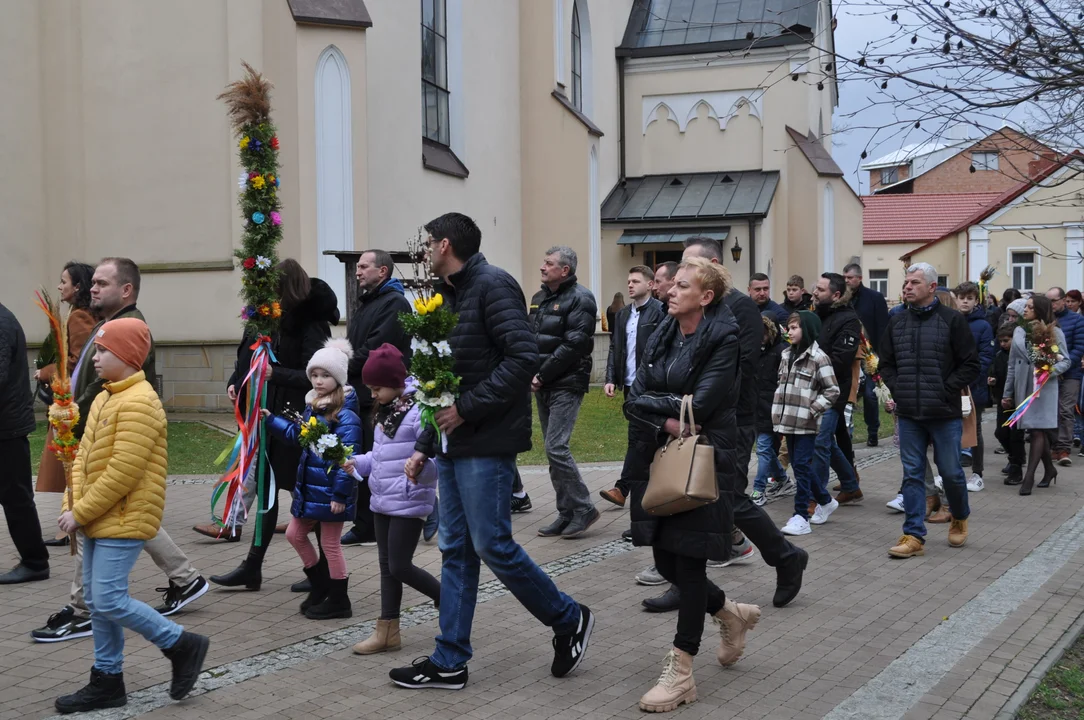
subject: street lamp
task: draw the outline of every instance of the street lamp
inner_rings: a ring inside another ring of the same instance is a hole
[[[738,237],[735,236],[734,244],[731,249],[731,254],[734,261],[736,263],[740,261],[743,249],[740,245],[738,241]]]

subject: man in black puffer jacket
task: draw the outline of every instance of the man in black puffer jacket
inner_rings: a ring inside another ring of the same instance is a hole
[[[934,454],[952,516],[948,539],[951,547],[960,547],[967,541],[969,505],[964,472],[960,462],[962,427],[961,392],[978,376],[980,363],[976,344],[965,316],[940,304],[933,292],[937,289],[937,270],[927,263],[918,263],[908,268],[904,288],[904,300],[908,308],[892,317],[880,345],[880,376],[892,394],[899,432],[900,454],[904,472],[903,493],[906,516],[902,538],[888,551],[891,557],[906,558],[924,554],[926,496],[925,485],[926,453],[929,442],[934,444]]]
[[[0,303],[0,462],[6,471],[0,482],[0,500],[11,536],[21,560],[10,572],[0,576],[0,583],[9,584],[49,579],[49,553],[43,542],[40,524],[34,500],[30,446],[28,437],[35,427],[25,336],[22,327],[12,312]]]
[[[460,395],[455,404],[436,413],[436,421],[448,444],[436,459],[442,508],[441,529],[442,570],[441,575],[440,629],[435,653],[424,661],[390,671],[391,678],[398,686],[411,688],[440,687],[459,690],[467,682],[467,663],[472,655],[470,636],[477,595],[480,561],[484,561],[494,574],[535,617],[555,631],[552,675],[563,678],[577,668],[586,651],[595,620],[589,609],[558,590],[551,578],[537,566],[512,537],[510,502],[517,454],[531,449],[530,386],[539,368],[538,348],[529,324],[522,289],[507,272],[489,264],[479,251],[482,233],[468,216],[449,212],[426,225],[432,271],[446,281],[442,290],[445,306],[459,315],[449,339],[455,358],[454,372],[461,378]]]
[[[815,516],[815,520],[828,517],[839,504],[859,503],[862,498],[854,468],[837,441],[837,433],[848,435],[846,412],[852,388],[852,373],[862,327],[857,314],[850,304],[850,297],[843,275],[828,272],[821,275],[814,289],[816,312],[823,324],[817,342],[823,351],[830,357],[839,387],[839,396],[833,407],[822,415],[816,439],[813,474],[826,493],[830,468],[836,472],[841,484],[841,493],[831,506],[823,508]]]
[[[558,516],[552,523],[537,532],[542,537],[561,536],[567,538],[579,537],[600,517],[570,451],[570,439],[591,375],[597,305],[591,292],[576,281],[577,254],[568,246],[555,246],[547,252],[540,270],[543,286],[531,300],[530,321],[537,340],[541,365],[530,386],[536,394],[539,415],[552,484],[555,490]]]

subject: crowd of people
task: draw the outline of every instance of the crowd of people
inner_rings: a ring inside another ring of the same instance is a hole
[[[692,669],[708,615],[719,630],[717,661],[726,667],[738,661],[762,610],[729,598],[707,571],[760,557],[777,572],[773,606],[785,607],[799,595],[810,555],[787,538],[809,534],[839,508],[865,499],[852,443],[853,411],[862,402],[869,447],[879,445],[881,406],[891,413],[902,464],[900,492],[886,504],[904,515],[902,536],[887,551],[895,559],[924,555],[928,523],[947,523],[950,547],[966,545],[970,512],[967,493],[984,489],[983,410],[996,408],[998,453],[1008,455],[1003,480],[1024,495],[1053,484],[1079,438],[1084,321],[1080,291],[1057,288],[1027,297],[1010,288],[998,303],[974,282],[939,290],[936,269],[922,262],[908,267],[900,303],[890,311],[884,295],[867,287],[857,263],[819,276],[809,291],[801,276],[789,277],[781,303],[773,300],[768,276],[754,273],[744,293],[734,287],[717,240],[693,236],[679,261],[630,268],[625,302],[603,311],[610,334],[603,390],[608,398],[621,392],[628,431],[623,467],[615,486],[598,490],[607,503],[631,509],[624,539],[652,549],[654,563],[635,575],[636,583],[668,589],[642,603],[649,612],[677,611],[676,632],[659,680],[638,702],[645,711],[666,712],[697,699]],[[461,388],[455,403],[434,415],[441,437],[423,422],[409,369],[413,344],[396,317],[412,308],[388,251],[368,250],[356,265],[359,296],[343,339],[331,337],[339,316],[334,291],[289,258],[278,265],[282,314],[267,389],[268,477],[247,477],[238,523],[198,525],[193,530],[218,542],[240,542],[248,513],[269,476],[292,496],[289,522],[279,524],[279,497],[271,496],[242,565],[208,580],[220,586],[260,591],[264,558],[276,532],[283,532],[302,562],[300,613],[315,621],[353,616],[344,545],[376,545],[382,601],[375,630],[353,648],[363,656],[401,648],[399,621],[404,584],[430,598],[441,613],[434,652],[389,674],[400,687],[458,689],[467,683],[480,565],[483,561],[526,609],[554,632],[551,674],[563,678],[580,667],[596,623],[591,610],[561,591],[514,539],[510,515],[533,510],[516,468],[516,456],[530,448],[535,404],[556,500],[554,518],[538,535],[572,540],[587,535],[600,516],[571,450],[571,436],[592,377],[598,308],[592,292],[577,282],[577,253],[566,245],[549,248],[540,267],[541,288],[528,303],[519,284],[480,253],[481,232],[471,218],[451,212],[428,223],[428,263],[458,321],[449,339]],[[95,658],[88,686],[55,702],[63,713],[124,705],[123,628],[133,629],[161,649],[174,665],[170,696],[180,700],[193,689],[210,641],[167,619],[206,593],[210,586],[160,524],[165,509],[168,450],[165,414],[148,378],[154,374],[154,339],[138,307],[140,269],[126,258],[104,258],[96,267],[70,262],[61,273],[60,296],[67,305],[73,394],[80,410],[72,502],[62,501],[56,535],[43,537],[34,498],[28,437],[35,427],[25,333],[9,310],[0,305],[0,455],[11,476],[0,496],[20,561],[0,584],[48,579],[48,545],[76,544],[70,601],[31,636],[38,643],[94,636]],[[669,517],[646,512],[642,503],[655,453],[670,440],[694,433],[712,446],[718,500]],[[144,549],[168,578],[162,603],[154,609],[128,596],[128,574]],[[355,453],[340,465],[303,448],[296,414],[325,426]],[[1035,389],[1033,336],[1045,327],[1055,345],[1047,384],[1011,428],[1004,421]],[[242,337],[227,394],[243,406],[254,337]],[[413,565],[418,543],[439,533],[443,560],[439,579]],[[38,493],[64,490],[64,468],[46,451],[38,476]],[[780,529],[763,509],[767,503],[792,497],[794,513]],[[47,404],[55,365],[40,363],[37,396]],[[683,424],[683,398],[690,398],[695,428]],[[758,466],[749,489],[749,466],[755,448]]]

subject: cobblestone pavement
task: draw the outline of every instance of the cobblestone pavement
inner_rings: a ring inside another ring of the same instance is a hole
[[[775,573],[761,561],[708,572],[734,600],[761,604],[763,615],[739,664],[723,669],[714,662],[715,631],[709,622],[695,672],[701,700],[677,713],[681,718],[995,718],[1084,613],[1084,515],[1079,468],[1061,468],[1058,485],[1023,499],[999,481],[1003,457],[988,454],[987,490],[972,494],[971,534],[965,549],[948,548],[945,525],[930,526],[926,557],[891,561],[885,552],[900,534],[901,517],[883,506],[899,487],[899,462],[892,447],[861,448],[864,505],[839,508],[829,523],[796,540],[812,556],[801,596],[785,610],[771,607]],[[650,550],[631,547],[618,539],[628,522],[627,511],[602,506],[602,520],[581,540],[542,539],[535,532],[550,520],[554,496],[543,468],[525,468],[523,475],[536,511],[513,519],[516,537],[564,590],[592,608],[599,620],[586,659],[577,674],[560,681],[549,676],[550,636],[485,569],[476,620],[470,684],[460,692],[399,690],[387,681],[387,669],[431,652],[437,619],[432,606],[408,588],[404,598],[403,647],[399,653],[363,658],[350,655],[350,644],[367,635],[378,613],[379,587],[375,548],[346,548],[354,613],[352,620],[319,622],[302,618],[288,584],[301,578],[299,561],[282,536],[276,536],[264,569],[264,587],[258,594],[214,589],[176,618],[188,628],[213,637],[206,668],[194,696],[178,705],[165,696],[170,665],[156,649],[129,632],[125,673],[130,705],[98,717],[375,718],[639,718],[636,701],[656,680],[675,628],[676,614],[654,615],[640,611],[640,600],[664,589],[636,587],[631,576],[650,562]],[[83,685],[94,657],[90,639],[45,645],[31,642],[27,633],[66,603],[71,564],[67,549],[53,549],[53,577],[46,582],[0,589],[0,720],[50,716],[54,697]],[[188,527],[207,518],[209,478],[172,478],[165,526],[205,576],[232,568],[246,553],[247,544],[217,544],[192,533]],[[131,575],[132,594],[151,602],[165,579],[144,554]],[[584,468],[592,492],[611,486],[619,469],[613,464]],[[419,547],[416,563],[438,574],[439,552],[433,543]],[[38,510],[49,526],[60,496],[40,496]],[[779,525],[792,513],[786,499],[765,508]],[[12,562],[15,553],[6,533],[0,536],[0,562]]]

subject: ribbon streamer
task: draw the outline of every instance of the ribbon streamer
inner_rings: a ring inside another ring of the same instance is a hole
[[[213,490],[211,500],[211,512],[214,523],[220,527],[220,536],[227,531],[231,536],[247,516],[243,498],[245,481],[256,480],[256,507],[255,546],[261,546],[263,542],[262,520],[278,493],[273,472],[264,472],[268,465],[266,432],[260,411],[267,406],[267,385],[271,362],[278,362],[271,348],[271,338],[262,335],[251,347],[253,353],[248,372],[238,388],[234,411],[239,430],[232,445],[226,448],[217,460],[216,464],[226,463],[228,468]],[[224,494],[225,498],[222,517],[215,516],[214,508]],[[244,392],[247,400],[244,415],[241,406],[241,397]]]
[[[1031,406],[1034,401],[1039,395],[1042,388],[1051,377],[1051,373],[1047,371],[1034,371],[1034,380],[1035,390],[1019,404],[1003,425],[1009,427],[1013,427],[1023,416]]]

